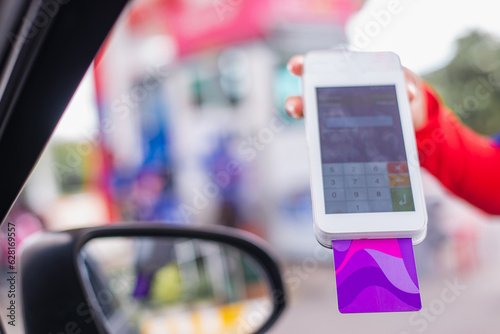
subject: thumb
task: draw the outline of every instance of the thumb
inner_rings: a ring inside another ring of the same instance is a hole
[[[417,87],[415,83],[407,81],[407,85],[406,86],[409,99],[410,102],[412,102],[415,98],[417,94]]]

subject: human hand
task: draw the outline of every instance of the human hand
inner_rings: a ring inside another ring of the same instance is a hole
[[[424,93],[422,87],[422,80],[415,74],[408,69],[404,68],[408,95],[409,99],[412,118],[415,130],[418,130],[424,127],[427,122],[427,114]],[[302,118],[304,108],[302,98],[299,96],[289,96],[285,102],[285,110],[291,117],[298,118]],[[297,76],[302,76],[303,70],[304,57],[302,55],[298,55],[291,58],[287,67],[291,73]]]

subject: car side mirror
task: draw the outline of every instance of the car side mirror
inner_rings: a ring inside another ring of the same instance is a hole
[[[236,333],[263,333],[275,322],[285,307],[285,293],[278,265],[261,241],[243,232],[227,228],[185,228],[140,224],[135,224],[73,230],[62,232],[39,234],[26,243],[21,255],[21,271],[22,293],[26,333],[111,333],[115,334],[183,333]]]

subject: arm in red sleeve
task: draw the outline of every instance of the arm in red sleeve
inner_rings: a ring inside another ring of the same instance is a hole
[[[500,214],[500,148],[491,140],[474,132],[459,121],[457,117],[437,98],[435,93],[428,87],[424,86],[427,104],[428,116],[428,122],[424,128],[416,132],[417,144],[421,166],[425,168],[440,180],[442,184],[454,193],[481,209],[492,214]]]

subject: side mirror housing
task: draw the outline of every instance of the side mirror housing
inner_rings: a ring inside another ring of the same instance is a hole
[[[148,333],[167,332],[168,328],[184,328],[179,333],[197,332],[201,329],[208,333],[263,333],[275,322],[285,308],[285,292],[279,268],[276,261],[262,241],[249,234],[229,228],[203,228],[171,227],[159,224],[136,223],[39,234],[27,241],[21,255],[20,268],[26,333]]]

